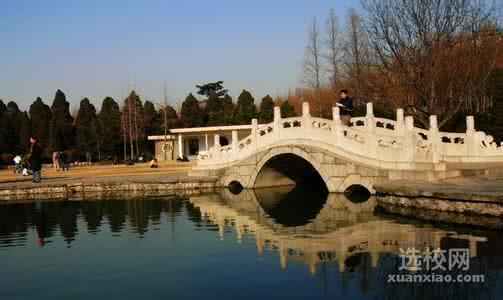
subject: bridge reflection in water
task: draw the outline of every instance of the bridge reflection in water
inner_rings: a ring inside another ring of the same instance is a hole
[[[190,198],[190,202],[201,211],[202,218],[218,226],[218,234],[223,240],[228,224],[232,225],[237,241],[241,241],[246,234],[254,235],[258,254],[262,255],[267,249],[279,252],[279,263],[282,268],[286,268],[289,261],[299,261],[307,265],[310,273],[314,275],[318,264],[333,261],[337,262],[339,272],[350,272],[361,268],[363,263],[368,263],[370,267],[377,268],[380,259],[390,255],[397,257],[400,253],[400,248],[405,249],[413,247],[419,250],[455,247],[469,248],[471,257],[476,257],[478,247],[487,242],[487,237],[461,233],[457,231],[409,223],[400,223],[375,214],[376,201],[373,196],[366,201],[352,201],[343,194],[330,193],[301,190],[293,187],[280,187],[254,190],[244,190],[237,195],[224,188],[219,193]],[[398,266],[392,271],[398,271]]]
[[[178,197],[148,197],[144,195],[137,199],[117,199],[0,204],[0,264],[5,275],[0,284],[0,299],[39,297],[41,286],[49,299],[68,299],[66,292],[98,293],[107,298],[138,299],[146,293],[164,295],[172,298],[201,299],[211,294],[223,299],[248,298],[253,299],[272,294],[290,298],[319,298],[323,296],[348,298],[407,299],[416,297],[424,299],[464,299],[497,298],[503,291],[500,284],[503,272],[502,239],[500,231],[469,227],[415,222],[376,212],[374,197],[364,201],[350,201],[342,194],[327,194],[309,187],[305,190],[294,188],[243,190],[239,193],[221,190],[216,193],[183,199]],[[388,274],[400,274],[400,248],[414,247],[421,251],[427,248],[469,248],[471,252],[470,270],[463,272],[455,270],[443,274],[483,274],[487,281],[483,283],[393,284],[386,284]]]

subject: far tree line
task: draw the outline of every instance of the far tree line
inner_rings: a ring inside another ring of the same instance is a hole
[[[21,111],[13,100],[5,104],[0,98],[0,153],[6,163],[12,155],[28,153],[28,140],[30,136],[36,136],[43,148],[46,159],[50,158],[54,151],[66,151],[72,161],[85,160],[86,154],[91,153],[94,160],[125,160],[134,159],[141,155],[148,157],[153,155],[153,145],[146,140],[149,135],[158,135],[169,134],[169,129],[184,127],[193,127],[250,124],[253,118],[258,118],[261,123],[272,122],[274,105],[281,105],[283,117],[297,116],[294,107],[287,101],[275,100],[269,95],[264,96],[257,107],[254,97],[249,91],[243,90],[235,102],[223,86],[223,82],[220,81],[197,86],[199,99],[191,93],[184,100],[178,113],[172,106],[149,100],[143,100],[134,90],[120,103],[110,97],[104,98],[99,112],[88,98],[81,99],[77,112],[72,115],[69,103],[61,90],[57,91],[50,107],[39,97],[31,104],[28,111]]]

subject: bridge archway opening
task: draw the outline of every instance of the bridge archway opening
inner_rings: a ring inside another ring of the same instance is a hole
[[[359,203],[366,202],[371,197],[371,193],[365,186],[358,184],[353,184],[346,188],[344,192],[345,197],[354,203]]]
[[[228,188],[231,193],[235,195],[239,195],[242,191],[244,188],[240,182],[236,180],[232,180],[228,185]]]
[[[254,188],[294,185],[298,187],[304,187],[328,193],[328,189],[326,184],[320,174],[310,162],[303,158],[297,155],[289,153],[284,153],[273,157],[266,162],[259,171],[254,183]]]

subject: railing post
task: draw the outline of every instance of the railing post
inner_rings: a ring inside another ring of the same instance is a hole
[[[372,116],[372,117],[374,116],[373,111],[373,104],[372,102],[368,102],[367,104],[366,102],[366,115],[367,117]]]
[[[408,116],[406,117],[405,118],[405,127],[404,144],[404,148],[402,152],[404,156],[402,157],[402,161],[411,163],[414,162],[414,154],[416,151],[416,138],[414,130],[414,120],[412,116]]]
[[[219,134],[214,134],[214,139],[213,152],[214,152],[213,156],[216,157],[217,160],[219,160],[221,156],[220,149],[220,138]]]
[[[472,116],[467,116],[466,119],[466,138],[465,143],[467,147],[467,156],[476,156],[480,155],[480,153],[479,140],[475,130],[474,117]]]
[[[252,139],[253,149],[256,149],[257,147],[258,128],[258,120],[255,118],[253,118],[252,121],[251,125],[252,125],[251,133]]]
[[[396,125],[394,129],[395,133],[395,135],[399,136],[403,136],[404,132],[404,110],[400,108],[396,110]]]
[[[332,108],[332,112],[333,122],[336,124],[341,124],[340,114],[340,110],[339,107],[335,106],[333,107]]]
[[[370,157],[376,157],[377,151],[377,139],[376,137],[374,127],[375,129],[375,121],[373,113],[373,105],[370,101],[366,105],[366,109],[365,126],[366,130],[365,143],[366,144],[368,153]]]
[[[233,157],[236,158],[237,158],[238,152],[238,134],[237,130],[232,130],[232,149]]]
[[[302,105],[302,120],[301,127],[304,128],[309,128],[312,126],[311,121],[311,117],[310,113],[309,104],[308,102],[303,102]]]
[[[281,111],[279,106],[275,106],[274,109],[273,131],[273,133],[277,140],[280,136],[281,124]]]
[[[178,134],[178,154],[179,158],[183,158],[184,154],[183,156],[183,141],[182,134]]]
[[[219,134],[215,134],[214,137],[214,147],[215,149],[219,149],[220,147],[220,138]]]
[[[439,134],[437,119],[437,115],[430,115],[429,122],[430,123],[429,134],[428,138],[431,142],[432,152],[432,159],[433,163],[438,163],[442,154],[441,151],[442,151],[441,146],[441,142]]]
[[[375,126],[375,124],[373,112],[373,104],[370,102],[366,104],[366,110],[365,123],[365,127],[368,129],[366,130],[372,131]]]
[[[341,127],[340,111],[339,107],[335,106],[333,107],[332,108],[332,115],[333,121],[331,133],[335,137],[335,141],[333,141],[337,144],[340,140],[342,135]]]

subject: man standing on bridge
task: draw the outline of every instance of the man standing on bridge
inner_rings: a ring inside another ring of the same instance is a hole
[[[336,104],[340,109],[340,115],[342,124],[348,126],[350,122],[354,108],[353,103],[353,99],[347,94],[349,94],[347,89],[344,89],[340,91],[340,97],[339,101],[336,102]]]

